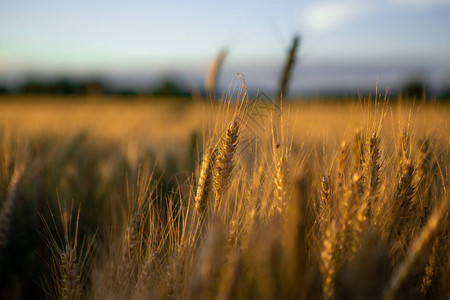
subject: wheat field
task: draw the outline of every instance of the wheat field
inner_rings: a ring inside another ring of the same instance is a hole
[[[3,97],[0,102],[0,299],[43,298],[68,299],[447,299],[450,293],[449,232],[449,134],[450,108],[448,104],[419,101],[399,101],[379,92],[350,101],[275,102],[266,98],[249,99],[243,84],[216,101],[170,101],[166,99],[132,99]]]

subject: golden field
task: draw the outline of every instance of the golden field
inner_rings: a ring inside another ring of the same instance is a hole
[[[265,99],[250,100],[242,89],[216,102],[184,101],[138,98],[73,98],[12,96],[0,98],[0,297],[19,299],[32,297],[66,299],[346,299],[446,299],[450,291],[449,238],[449,137],[450,105],[441,103],[389,101],[384,95],[370,96],[354,101],[318,101],[278,103]]]
[[[202,103],[140,97],[133,99],[114,97],[101,98],[44,96],[6,96],[0,99],[0,125],[5,129],[14,129],[17,134],[36,136],[49,134],[58,136],[77,133],[81,130],[87,130],[90,136],[126,144],[130,142],[144,145],[149,144],[162,152],[179,147],[187,147],[189,136],[194,130],[202,132],[211,120],[215,120],[215,112],[211,105]],[[380,119],[381,107],[376,111],[375,107],[367,105],[369,99],[336,102],[317,99],[306,103],[289,102],[284,108],[290,112],[291,131],[295,131],[294,138],[297,142],[314,141],[318,143],[340,143],[344,137],[358,128],[363,127]],[[401,127],[409,126],[413,133],[418,136],[434,133],[441,136],[447,132],[450,112],[450,106],[446,104],[433,104],[417,101],[415,105],[394,103],[387,105],[381,130],[391,138],[398,134]],[[269,120],[269,113],[265,108],[268,102],[264,100],[259,109],[264,115],[259,123]],[[385,99],[383,94],[379,95],[381,106]],[[274,111],[280,112],[277,107]]]

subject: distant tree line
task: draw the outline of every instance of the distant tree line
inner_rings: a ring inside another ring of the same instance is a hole
[[[131,88],[125,89],[121,89],[107,84],[102,80],[97,79],[93,80],[79,80],[67,78],[59,78],[52,80],[46,80],[30,79],[14,89],[0,83],[0,95],[10,94],[25,95],[29,94],[42,95],[108,95],[131,96],[143,95],[163,97],[184,98],[188,98],[192,96],[190,91],[173,78],[165,78],[161,80],[154,86],[143,91]],[[414,79],[405,83],[400,93],[391,93],[391,100],[396,100],[400,95],[404,100],[413,99],[419,100],[424,98],[429,100],[432,96],[439,100],[450,101],[450,86],[437,95],[432,94],[423,81]],[[339,90],[327,91],[325,90],[320,93],[320,97],[339,99],[357,99],[358,94],[349,91]],[[205,96],[209,93],[204,89],[200,89],[200,95]]]
[[[120,95],[125,96],[146,95],[174,97],[190,97],[191,95],[190,91],[183,87],[175,80],[169,78],[161,80],[157,85],[144,91],[139,91],[133,88],[123,89],[118,89],[115,87],[107,84],[101,80],[86,80],[84,81],[66,78],[59,78],[52,80],[45,80],[29,79],[19,86],[15,88],[8,87],[0,84],[0,94],[15,94],[24,95],[28,94],[59,95]]]

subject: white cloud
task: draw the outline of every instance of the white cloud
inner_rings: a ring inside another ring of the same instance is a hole
[[[370,13],[384,11],[403,11],[411,9],[416,10],[426,9],[437,5],[450,4],[450,0],[382,0],[378,2],[374,1],[350,0],[325,0],[314,2],[305,8],[300,17],[300,23],[305,30],[319,33],[329,31],[363,17]]]
[[[322,32],[331,30],[351,21],[369,12],[371,8],[370,2],[360,1],[326,1],[312,4],[312,5],[306,8],[301,17],[302,18],[301,22],[305,27],[305,29],[317,32]]]
[[[390,0],[388,1],[394,4],[406,6],[422,7],[433,6],[431,5],[442,4],[450,4],[450,0]]]

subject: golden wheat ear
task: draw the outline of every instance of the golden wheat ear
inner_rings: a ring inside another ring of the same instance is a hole
[[[326,210],[330,208],[331,194],[332,196],[330,177],[325,175],[323,175],[321,179],[321,185],[320,183],[321,188],[320,195],[321,195],[320,200],[320,213],[323,214]]]
[[[203,216],[207,207],[208,202],[208,196],[211,186],[212,173],[213,169],[213,165],[216,153],[212,148],[207,151],[203,155],[197,187],[195,199],[195,206],[199,214]]]
[[[275,171],[274,182],[274,186],[275,198],[272,207],[272,213],[277,212],[281,214],[284,210],[286,198],[287,190],[286,183],[287,177],[287,168],[285,156],[281,156],[279,160],[276,162]]]
[[[225,135],[222,140],[221,146],[217,155],[216,162],[213,179],[213,183],[216,194],[214,207],[214,211],[217,211],[219,207],[221,202],[222,196],[225,192],[230,182],[231,176],[232,171],[234,166],[234,162],[233,158],[237,148],[238,140],[238,136],[239,126],[237,121],[233,121],[229,126]]]
[[[366,192],[365,200],[367,207],[367,212],[370,219],[372,212],[372,208],[378,198],[381,182],[381,176],[380,171],[381,167],[380,160],[380,140],[374,132],[373,135],[367,140],[365,164],[364,172],[364,176]]]
[[[334,287],[335,275],[336,271],[335,260],[335,254],[337,243],[337,231],[336,224],[333,220],[326,230],[323,240],[322,249],[320,253],[321,262],[320,267],[323,277],[323,283],[322,287],[323,293],[325,299],[333,299],[335,294]]]

